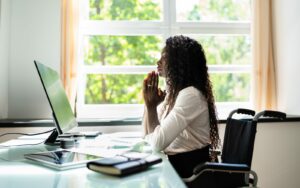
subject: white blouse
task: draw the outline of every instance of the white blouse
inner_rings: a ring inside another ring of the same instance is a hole
[[[210,144],[210,134],[209,115],[207,103],[205,98],[199,90],[194,87],[190,86],[180,91],[177,97],[175,104],[173,108],[167,116],[162,115],[162,108],[163,104],[158,106],[158,116],[163,118],[159,120],[161,125],[157,125],[153,132],[145,136],[145,140],[150,143],[154,151],[163,151],[169,155],[190,151],[202,148]],[[143,121],[143,127],[144,125],[147,121]]]

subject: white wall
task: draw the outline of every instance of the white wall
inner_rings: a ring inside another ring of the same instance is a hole
[[[8,69],[9,54],[10,36],[9,38],[10,30],[10,1],[8,0],[0,0],[0,119],[2,119],[7,118],[8,104],[8,73],[7,75]]]
[[[252,169],[257,173],[258,177],[258,188],[298,188],[300,184],[299,174],[300,172],[300,149],[299,145],[300,141],[300,122],[279,122],[277,123],[258,123],[253,156],[252,163]],[[223,141],[224,130],[225,126],[221,124],[220,129],[220,136]]]
[[[278,85],[278,101],[279,109],[286,112],[290,114],[300,114],[300,78],[299,74],[300,66],[300,23],[299,19],[300,17],[300,0],[273,0],[273,16],[274,18],[273,23],[275,46],[275,61],[277,65]]]
[[[256,171],[259,177],[258,185],[263,188],[264,187],[280,188],[284,187],[295,188],[299,187],[300,183],[299,175],[300,171],[300,149],[299,145],[300,141],[300,122],[296,122],[292,123],[288,123],[258,124],[258,129],[257,133],[253,159],[253,164],[252,168]]]
[[[8,118],[41,118],[50,117],[50,109],[43,91],[42,86],[34,66],[33,60],[38,60],[59,71],[60,61],[60,0],[11,0],[11,16],[10,57],[8,76]]]

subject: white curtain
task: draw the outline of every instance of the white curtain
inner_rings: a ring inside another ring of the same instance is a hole
[[[272,15],[272,0],[253,0],[253,10],[252,33],[252,41],[253,63],[253,87],[252,99],[254,103],[254,107],[256,111],[259,111],[268,109],[272,109],[276,110],[277,106],[276,80],[274,57],[273,56],[273,48]]]
[[[61,34],[61,78],[71,105],[74,111],[75,104],[77,85],[77,57],[78,35],[79,13],[79,0],[61,0],[61,13],[62,11],[61,26],[62,29]]]

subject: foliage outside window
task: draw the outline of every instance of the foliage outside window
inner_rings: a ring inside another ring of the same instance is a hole
[[[221,112],[223,107],[229,106],[233,108],[249,104],[251,88],[250,83],[251,54],[250,49],[250,0],[225,0],[221,1],[213,0],[120,0],[86,0],[82,2],[80,29],[80,77],[77,107],[79,117],[109,118],[116,117],[142,117],[143,103],[141,93],[142,81],[148,72],[156,69],[156,62],[160,55],[165,39],[173,35],[187,35],[197,40],[203,45],[206,55],[218,109]],[[163,79],[159,83],[164,87]]]

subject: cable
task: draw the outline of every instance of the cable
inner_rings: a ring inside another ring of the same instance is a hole
[[[0,136],[1,138],[3,136],[16,134],[19,135],[32,136],[48,133],[53,131],[56,129],[52,129],[44,132],[36,133],[5,133],[1,135]]]

